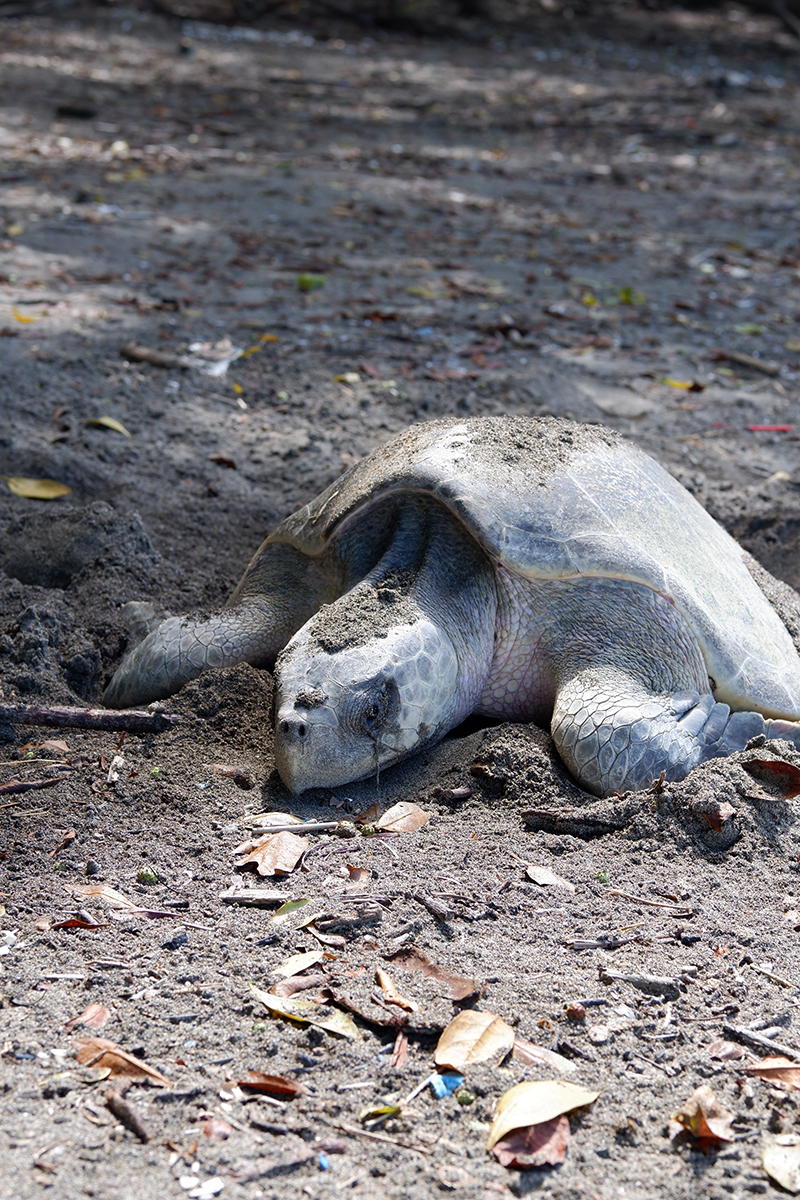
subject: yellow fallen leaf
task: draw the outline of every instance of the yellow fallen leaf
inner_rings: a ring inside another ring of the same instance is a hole
[[[270,973],[285,979],[300,973],[323,960],[324,956],[324,951],[309,951],[311,952],[300,953],[290,956]]]
[[[234,382],[232,385],[234,391],[237,395],[241,395],[244,390],[242,386]]]
[[[345,374],[334,376],[334,381],[352,384],[361,382],[361,375],[357,372],[346,372]]]
[[[511,1088],[500,1098],[487,1141],[487,1150],[513,1130],[538,1125],[556,1118],[576,1108],[593,1103],[597,1098],[600,1092],[592,1091],[575,1084],[559,1080],[526,1081]]]
[[[794,1195],[800,1194],[800,1145],[794,1140],[797,1135],[788,1134],[779,1136],[774,1143],[765,1149],[762,1160],[766,1173],[786,1191]]]
[[[17,477],[1,476],[12,493],[21,497],[44,500],[51,500],[71,493],[72,489],[63,483],[48,479],[41,480],[24,477]]]
[[[12,223],[7,227],[6,232],[7,236],[12,238],[20,235],[25,232],[25,226],[20,223]]]
[[[278,336],[270,333],[267,333],[259,335],[259,342],[266,343],[276,343],[280,340]]]
[[[239,357],[244,358],[252,355],[256,353],[260,352],[263,347],[257,344],[250,347],[244,350]]]
[[[132,439],[132,435],[125,427],[122,423],[111,417],[107,416],[97,418],[89,420],[85,423],[89,426],[107,428],[121,434],[128,439]]]
[[[282,999],[249,983],[249,987],[255,996],[271,1014],[287,1019],[302,1022],[335,1034],[339,1036],[355,1039],[359,1037],[358,1029],[351,1016],[338,1010],[329,1010],[332,1015],[325,1017],[317,1016],[320,1006],[308,999]]]
[[[441,1034],[433,1057],[437,1067],[448,1067],[459,1072],[469,1065],[504,1056],[513,1047],[515,1039],[514,1030],[496,1014],[470,1009],[463,1009]]]
[[[37,319],[36,315],[31,316],[27,316],[21,313],[15,305],[12,305],[12,313],[16,320],[21,323],[32,323]]]
[[[691,387],[692,381],[684,381],[667,378],[663,378],[659,381],[674,388],[683,389],[687,389]]]

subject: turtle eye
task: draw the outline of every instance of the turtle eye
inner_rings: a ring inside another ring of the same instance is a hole
[[[373,739],[378,737],[396,706],[397,690],[393,680],[379,679],[367,685],[358,697],[354,723],[361,733]]]

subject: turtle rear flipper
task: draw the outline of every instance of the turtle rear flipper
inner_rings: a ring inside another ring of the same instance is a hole
[[[578,673],[558,692],[552,722],[552,734],[560,755],[582,786],[594,794],[603,795],[646,789],[663,773],[667,781],[681,780],[698,764],[743,750],[751,738],[760,735],[784,738],[800,748],[800,723],[765,719],[758,711],[732,712],[728,705],[716,701],[711,693],[681,692],[671,695],[659,694],[639,684],[627,671],[607,667]]]

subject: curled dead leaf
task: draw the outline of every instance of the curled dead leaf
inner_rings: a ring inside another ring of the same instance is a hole
[[[298,1081],[283,1076],[268,1074],[255,1070],[248,1070],[245,1078],[238,1080],[237,1085],[244,1090],[289,1098],[301,1095],[308,1095],[312,1094],[309,1088]]]
[[[251,863],[255,864],[259,875],[266,876],[289,874],[296,866],[308,847],[308,840],[287,831],[265,835],[253,843],[236,865],[237,869],[244,867]]]
[[[77,1024],[83,1024],[93,1029],[100,1029],[105,1025],[111,1016],[110,1010],[104,1006],[98,1003],[90,1003],[82,1013],[66,1021],[63,1026],[67,1029],[71,1029]]]
[[[429,814],[412,802],[399,802],[388,809],[375,824],[376,828],[384,832],[389,831],[400,833],[409,832],[414,832],[429,822]]]
[[[428,977],[442,983],[447,987],[449,998],[461,1002],[478,991],[478,984],[475,978],[457,974],[432,962],[426,954],[413,945],[408,945],[384,956],[386,960],[409,972],[419,971]]]
[[[756,776],[761,775],[766,777],[768,781],[781,787],[783,799],[793,799],[800,795],[800,768],[787,762],[775,760],[752,759],[741,764],[745,770]]]
[[[89,1038],[81,1041],[76,1055],[78,1063],[83,1066],[109,1070],[111,1077],[125,1076],[134,1079],[149,1078],[167,1088],[172,1088],[171,1083],[156,1069],[125,1051],[115,1043],[103,1038]]]
[[[689,1135],[697,1147],[707,1153],[717,1149],[720,1143],[734,1141],[734,1136],[731,1129],[733,1114],[721,1106],[708,1085],[701,1085],[675,1115],[670,1125],[673,1137],[685,1133]]]
[[[513,1131],[496,1142],[492,1151],[502,1166],[524,1168],[549,1165],[558,1165],[564,1161],[571,1136],[569,1121],[565,1114],[548,1121]]]
[[[746,1067],[746,1073],[768,1082],[779,1082],[785,1085],[790,1091],[800,1091],[800,1063],[782,1056],[769,1056],[756,1063]]]

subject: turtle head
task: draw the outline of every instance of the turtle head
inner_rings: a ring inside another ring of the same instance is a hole
[[[374,622],[364,641],[358,634],[360,612],[350,610],[351,622],[341,621],[340,603],[322,610],[292,638],[276,664],[275,759],[283,781],[294,795],[312,787],[332,787],[368,776],[412,752],[422,744],[442,736],[458,719],[455,699],[459,670],[455,649],[445,633],[420,613],[418,618],[375,631]]]

